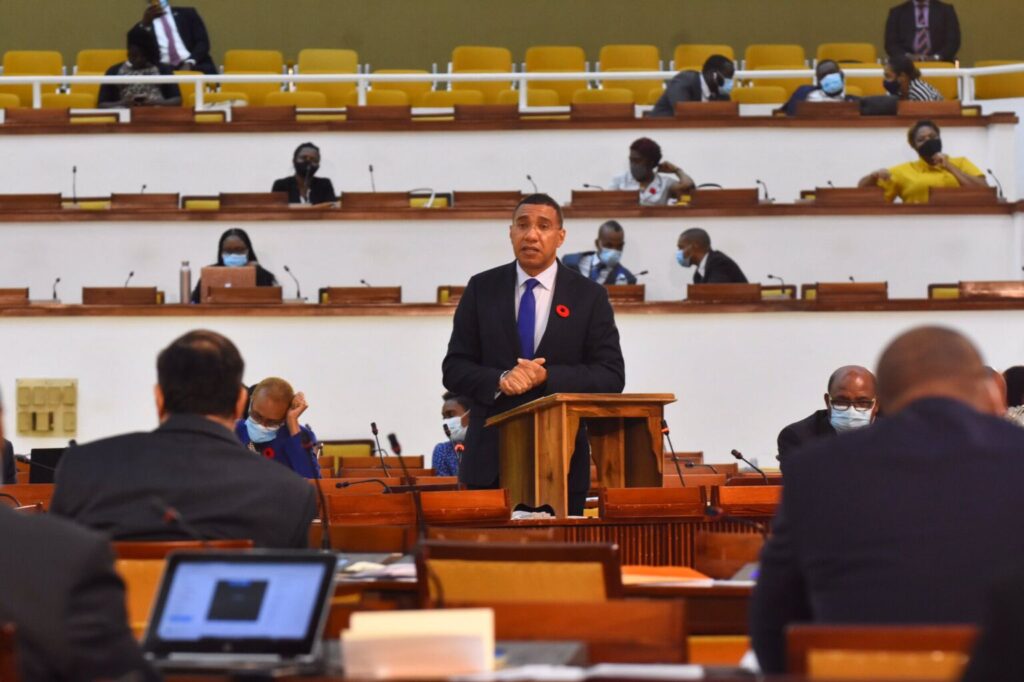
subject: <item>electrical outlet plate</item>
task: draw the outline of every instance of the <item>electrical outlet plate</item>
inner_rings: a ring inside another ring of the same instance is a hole
[[[16,419],[18,434],[22,436],[47,437],[66,439],[75,437],[77,433],[78,384],[76,379],[18,379],[16,395],[17,414]]]

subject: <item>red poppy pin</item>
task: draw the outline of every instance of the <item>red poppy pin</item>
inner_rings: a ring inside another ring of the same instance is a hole
[[[263,456],[267,459],[273,459],[275,454],[273,449],[268,447],[263,450]]]
[[[656,188],[651,187],[649,190],[649,193],[653,195],[657,193],[657,192]]]
[[[567,306],[563,305],[558,305],[556,308],[556,314],[563,318],[568,318],[570,315],[570,310]]]

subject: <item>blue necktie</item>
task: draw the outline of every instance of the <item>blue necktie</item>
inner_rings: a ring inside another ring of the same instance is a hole
[[[534,357],[534,341],[536,321],[536,302],[533,290],[540,282],[532,278],[525,281],[525,289],[520,299],[517,324],[520,341],[522,357],[531,361]]]

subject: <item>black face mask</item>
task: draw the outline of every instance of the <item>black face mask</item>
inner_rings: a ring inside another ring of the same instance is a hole
[[[887,92],[889,92],[891,95],[898,96],[900,95],[900,86],[899,81],[894,79],[895,80],[883,80],[883,85]]]
[[[301,177],[313,177],[318,170],[319,166],[313,163],[304,161],[296,161],[294,164],[295,172]]]
[[[920,145],[917,150],[921,158],[926,161],[930,161],[934,156],[942,151],[942,145],[941,138],[932,138]]]

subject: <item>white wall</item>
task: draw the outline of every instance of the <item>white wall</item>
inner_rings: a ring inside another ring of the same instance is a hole
[[[209,222],[122,222],[0,223],[0,286],[30,286],[33,299],[49,299],[54,278],[62,277],[58,292],[64,302],[81,302],[81,286],[120,286],[130,270],[135,272],[134,285],[159,286],[172,302],[177,301],[179,262],[189,259],[196,279],[202,266],[215,261],[217,240],[223,229],[238,225],[249,231],[262,264],[276,274],[290,298],[295,291],[282,266],[288,264],[302,284],[303,294],[314,299],[318,288],[325,286],[356,286],[361,278],[377,285],[402,285],[405,302],[435,301],[437,285],[465,283],[472,274],[512,259],[505,220],[381,221]],[[694,270],[680,268],[675,261],[676,239],[683,229],[699,224],[710,231],[714,246],[735,258],[751,281],[768,282],[767,274],[779,275],[791,284],[843,280],[852,275],[859,281],[888,280],[892,297],[924,298],[929,283],[1020,278],[1022,261],[1021,234],[1024,229],[1024,214],[975,216],[901,215],[897,212],[880,216],[725,217],[699,220],[676,218],[622,219],[628,236],[624,263],[635,272],[649,269],[647,300],[682,300]],[[600,220],[567,220],[567,238],[562,254],[592,248]]]
[[[306,419],[322,437],[365,437],[372,419],[386,432],[397,432],[407,453],[427,453],[442,437],[440,425],[441,363],[452,324],[448,316],[419,317],[191,318],[5,318],[0,326],[0,389],[10,401],[17,378],[78,378],[80,400],[79,441],[126,431],[153,428],[157,424],[152,401],[156,354],[179,334],[196,327],[212,328],[234,339],[246,360],[248,382],[273,374],[284,376],[307,393],[311,406]],[[918,324],[939,323],[959,328],[976,340],[989,362],[999,369],[1024,362],[1024,310],[983,312],[881,313],[618,314],[629,392],[674,392],[680,400],[666,410],[677,450],[704,450],[712,461],[724,461],[732,447],[772,463],[780,428],[820,408],[827,377],[838,365],[853,363],[873,366],[881,349],[895,334]],[[11,413],[5,423],[18,452],[55,442],[18,438]]]
[[[177,192],[188,194],[269,190],[274,179],[291,174],[291,154],[298,144],[311,139],[323,149],[322,176],[331,178],[339,191],[370,191],[368,164],[375,165],[377,191],[401,191],[428,186],[440,190],[530,190],[525,175],[531,173],[539,188],[561,201],[569,201],[572,189],[587,183],[606,186],[611,177],[627,170],[628,144],[644,135],[661,143],[665,158],[683,167],[698,183],[714,182],[733,187],[754,187],[760,177],[778,201],[793,201],[801,190],[832,182],[838,186],[852,186],[866,173],[916,158],[906,143],[906,123],[890,128],[663,128],[531,130],[435,132],[429,131],[383,132],[215,133],[8,135],[0,137],[7,172],[3,174],[4,193],[59,192],[71,196],[72,166],[78,166],[78,196],[138,191],[146,183],[148,192]],[[945,148],[951,155],[968,157],[981,168],[993,168],[1011,194],[1017,185],[1013,125],[1002,124],[986,127],[948,128],[943,131]]]

